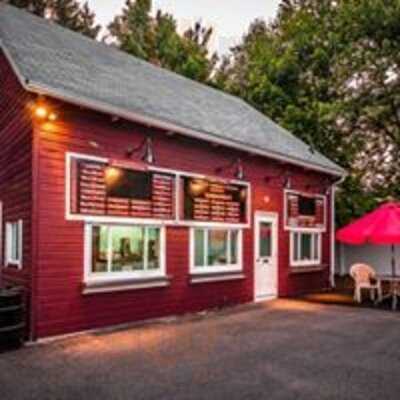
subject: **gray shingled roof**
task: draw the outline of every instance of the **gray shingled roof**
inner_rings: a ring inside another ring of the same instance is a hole
[[[336,174],[344,173],[340,167],[319,153],[312,153],[307,145],[240,99],[195,82],[135,58],[107,45],[94,41],[25,12],[3,4],[0,8],[0,43],[27,89],[36,92],[45,92],[52,96],[78,103],[120,116],[139,116],[163,125],[175,127],[178,132],[190,134],[199,133],[206,139],[238,147],[312,167]]]

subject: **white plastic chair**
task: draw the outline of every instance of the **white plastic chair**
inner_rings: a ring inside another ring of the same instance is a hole
[[[370,297],[372,301],[375,301],[375,292],[377,293],[378,301],[382,301],[382,288],[380,280],[377,277],[376,271],[370,266],[366,264],[359,263],[353,265],[350,269],[350,276],[355,280],[354,300],[361,304],[362,300],[362,289],[368,289],[370,292]]]

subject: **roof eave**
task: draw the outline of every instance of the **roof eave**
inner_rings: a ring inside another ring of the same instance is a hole
[[[91,100],[87,100],[70,96],[68,94],[55,91],[52,89],[30,82],[25,82],[25,89],[29,91],[40,95],[47,96],[78,106],[90,109],[134,122],[168,131],[172,131],[176,133],[228,147],[284,162],[290,163],[304,168],[313,170],[335,176],[342,176],[347,173],[343,170],[330,169],[326,167],[277,153],[263,150],[241,143],[221,138],[208,133],[198,131],[172,123],[133,112],[128,112],[112,106],[107,105]]]
[[[199,131],[172,123],[133,112],[127,112],[115,107],[91,100],[74,97],[60,91],[55,90],[33,82],[24,77],[7,49],[0,40],[0,47],[4,53],[19,81],[25,90],[36,94],[48,96],[68,103],[125,119],[131,121],[165,130],[175,132],[187,136],[221,145],[279,161],[289,163],[319,172],[334,176],[341,177],[346,175],[346,171],[342,169],[335,169],[316,164],[275,152],[263,150],[252,146],[226,139],[221,138],[209,133]]]

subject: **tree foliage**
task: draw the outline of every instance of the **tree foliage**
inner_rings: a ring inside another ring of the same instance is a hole
[[[80,33],[92,38],[96,38],[101,28],[95,21],[95,14],[91,11],[87,2],[82,5],[76,0],[0,0],[15,6],[19,8],[23,8],[37,15],[55,22],[69,29]]]
[[[151,16],[152,0],[127,0],[124,8],[121,14],[117,16],[109,26],[110,35],[121,49],[135,56],[200,82],[207,82],[212,74],[217,58],[215,54],[210,55],[208,47],[212,34],[212,29],[203,27],[200,23],[196,23],[194,27],[187,30],[183,34],[179,34],[176,21],[172,15],[158,11],[155,17]]]
[[[339,195],[339,222],[343,223],[375,206],[377,202],[389,196],[400,197],[400,24],[400,0],[284,0],[281,4],[277,18],[268,24],[261,20],[255,21],[241,42],[221,64],[215,78],[216,84],[223,89],[240,96],[317,149],[349,170],[350,174]]]

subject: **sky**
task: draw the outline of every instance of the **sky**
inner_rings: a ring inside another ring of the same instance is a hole
[[[247,30],[250,23],[257,18],[262,18],[268,20],[272,19],[276,14],[280,0],[165,0],[153,0],[153,14],[158,9],[173,14],[178,21],[178,26],[180,30],[184,30],[195,22],[201,20],[205,25],[214,27],[214,36],[210,45],[212,51],[216,51],[221,54],[226,53],[230,47],[239,42],[242,36]],[[89,0],[89,5],[95,12],[100,23],[105,27],[113,18],[113,16],[119,13],[126,0]]]

